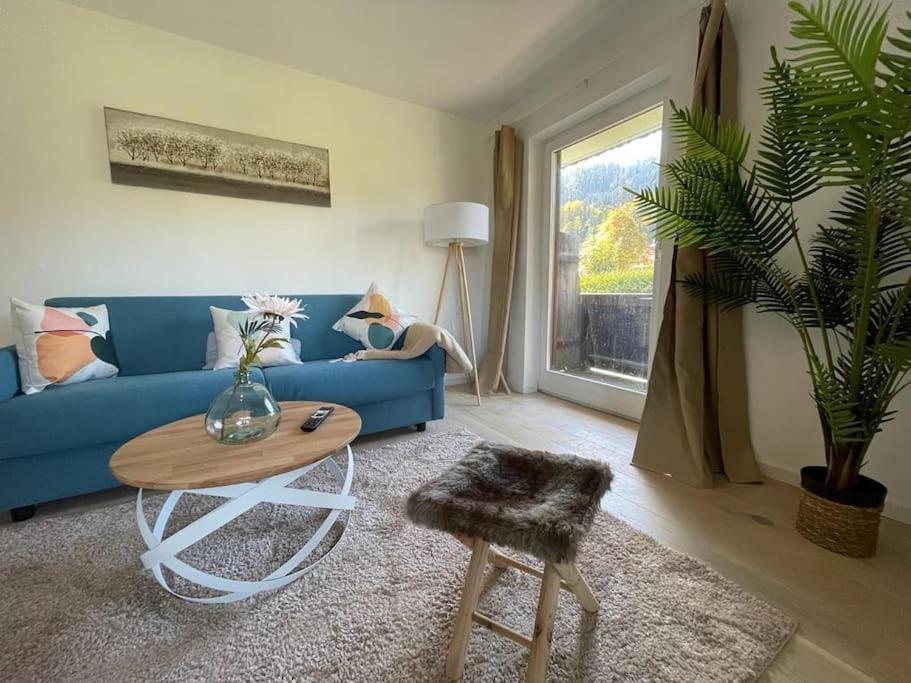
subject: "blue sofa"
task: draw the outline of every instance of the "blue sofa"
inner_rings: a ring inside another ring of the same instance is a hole
[[[46,305],[60,307],[108,306],[112,341],[121,371],[117,377],[49,388],[31,397],[21,393],[15,347],[0,348],[0,510],[12,509],[14,519],[27,517],[37,503],[118,486],[108,469],[108,460],[120,445],[151,428],[205,411],[213,398],[233,381],[233,370],[204,371],[207,338],[213,327],[208,306],[237,310],[245,309],[238,296],[197,296],[189,297],[92,297],[48,299]],[[309,319],[292,328],[292,335],[300,340],[302,364],[256,370],[256,380],[265,383],[279,401],[304,400],[335,402],[354,408],[363,419],[361,435],[414,424],[421,430],[426,422],[444,417],[444,351],[434,346],[424,356],[408,361],[387,360],[350,363],[328,362],[363,347],[330,326],[360,299],[360,295],[291,295],[302,300]]]

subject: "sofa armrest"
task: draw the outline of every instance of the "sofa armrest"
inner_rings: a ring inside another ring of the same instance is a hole
[[[439,345],[433,344],[421,357],[429,358],[440,370],[445,375],[446,353]]]
[[[18,365],[18,359],[14,345],[0,348],[0,401],[7,400],[17,395],[20,391],[20,385]]]

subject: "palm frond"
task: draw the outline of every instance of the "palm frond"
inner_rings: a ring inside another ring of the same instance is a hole
[[[667,187],[648,188],[632,193],[635,198],[639,215],[645,223],[653,225],[656,237],[662,240],[674,241],[680,246],[699,246],[703,241],[706,228],[711,226],[713,220],[704,214],[700,205],[689,196]]]
[[[839,270],[840,264],[830,262],[827,254],[821,254],[814,259],[809,272],[796,284],[797,296],[801,309],[801,316],[807,327],[833,329],[850,326],[853,320],[852,315],[853,310],[850,298],[847,294],[842,274]],[[815,292],[815,300],[811,292],[811,286]]]
[[[879,107],[887,118],[886,123],[894,136],[900,137],[903,132],[907,132],[911,123],[907,114],[911,105],[909,101],[911,97],[911,27],[897,27],[898,36],[889,36],[888,41],[893,50],[884,50],[880,58],[882,69],[878,76],[884,82],[880,94]],[[906,18],[911,24],[911,11],[907,11]]]
[[[801,106],[801,96],[795,85],[792,67],[778,59],[776,51],[772,48],[773,65],[767,72],[765,77],[767,84],[761,91],[769,112],[762,136],[756,164],[756,173],[763,186],[774,198],[791,203],[801,200],[812,194],[818,189],[817,180],[810,163],[811,151],[800,135],[800,131],[807,117],[807,113]]]
[[[739,166],[743,164],[749,149],[750,136],[746,129],[735,122],[723,120],[702,111],[692,111],[686,108],[679,108],[672,100],[671,130],[676,140],[685,151],[686,157],[719,161]]]
[[[883,126],[877,115],[879,109],[878,66],[888,27],[886,12],[863,0],[818,1],[808,7],[798,1],[789,4],[799,17],[792,24],[792,35],[802,43],[792,48],[794,73],[793,88],[800,93],[801,107],[806,115],[795,135],[803,141],[811,152],[812,166],[819,176],[829,176],[828,184],[857,184],[876,166],[872,155],[882,137]]]
[[[878,298],[896,287],[893,278],[911,268],[911,228],[892,214],[884,212],[875,235],[869,231],[867,223],[869,207],[861,188],[853,187],[846,192],[837,210],[833,212],[834,225],[820,227],[811,247],[811,276],[826,304],[828,322],[832,325],[850,326],[859,313],[862,300],[872,285],[875,306]],[[871,259],[861,259],[857,255],[871,253]]]
[[[897,373],[904,374],[911,371],[911,339],[891,342],[883,345],[877,349],[877,353],[881,355],[883,359],[892,365]]]
[[[884,61],[892,60],[896,59],[902,61],[911,61],[911,27],[897,27],[897,31],[901,37],[897,36],[888,36],[888,43],[898,50],[898,53],[884,53]],[[906,12],[906,18],[911,24],[911,10]]]
[[[670,196],[665,194],[662,208],[666,211],[673,208],[676,215],[686,214],[687,222],[668,225],[657,215],[650,213],[647,208],[642,216],[647,219],[656,219],[659,224],[659,237],[685,240],[686,246],[695,245],[714,253],[729,252],[769,259],[784,248],[793,238],[794,226],[789,214],[782,210],[781,203],[759,185],[755,174],[751,174],[746,180],[742,180],[735,166],[724,164],[718,164],[704,158],[687,156],[664,166],[676,187],[674,198],[678,201],[672,208]]]
[[[707,273],[697,273],[686,276],[680,281],[688,292],[695,297],[703,299],[707,303],[716,305],[723,310],[729,310],[757,302],[757,286],[755,281],[738,272],[711,271]]]
[[[869,101],[875,94],[876,69],[887,33],[886,11],[877,12],[874,5],[863,0],[841,0],[837,3],[819,0],[808,7],[800,2],[793,1],[788,4],[800,17],[792,23],[791,35],[803,42],[792,49],[797,53],[793,61],[796,66],[820,83],[819,93],[810,103],[840,108]]]

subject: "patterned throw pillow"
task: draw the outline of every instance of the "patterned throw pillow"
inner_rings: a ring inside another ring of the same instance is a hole
[[[257,315],[250,311],[235,311],[210,307],[213,323],[217,353],[213,369],[238,368],[243,349],[239,331],[240,326]],[[295,351],[293,345],[286,343],[279,348],[268,348],[259,353],[259,358],[263,367],[267,367],[302,363],[299,351]],[[286,318],[280,325],[278,331],[271,336],[284,339],[290,339],[290,319]]]
[[[57,308],[29,304],[13,297],[10,302],[21,379],[22,391],[27,394],[35,394],[54,384],[62,385],[115,376],[119,371],[110,335],[108,313],[106,305],[82,308]]]
[[[333,325],[333,329],[344,333],[363,344],[367,349],[387,349],[393,346],[405,329],[415,322],[416,316],[405,313],[392,304],[389,299],[377,290],[377,286],[374,282],[361,300]]]

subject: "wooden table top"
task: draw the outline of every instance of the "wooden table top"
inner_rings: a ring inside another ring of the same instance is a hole
[[[339,403],[301,402],[281,402],[282,418],[277,431],[266,439],[245,445],[226,445],[217,443],[206,434],[203,415],[193,416],[156,428],[137,437],[125,444],[114,453],[109,464],[113,476],[123,483],[136,487],[163,490],[176,490],[211,487],[253,481],[293,470],[319,460],[347,446],[361,431],[360,415]],[[299,428],[313,412],[322,405],[334,406],[335,410],[315,432],[305,433]]]

